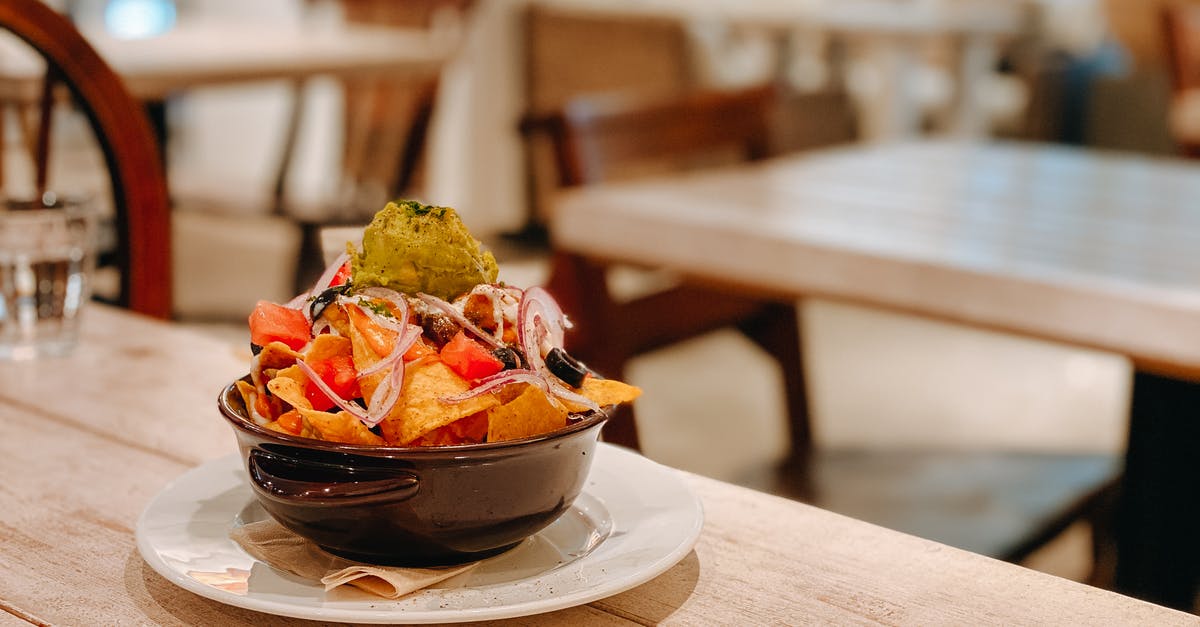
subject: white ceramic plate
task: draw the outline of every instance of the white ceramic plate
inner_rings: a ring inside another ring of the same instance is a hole
[[[230,605],[285,616],[319,620],[370,623],[423,623],[476,621],[529,615],[580,605],[633,588],[668,570],[692,550],[704,522],[700,503],[676,471],[624,449],[600,443],[585,489],[570,510],[546,529],[507,552],[486,561],[460,581],[462,587],[426,589],[395,601],[382,599],[346,585],[326,593],[322,585],[277,570],[249,556],[227,536],[232,528],[267,517],[253,496],[239,457],[232,455],[203,464],[173,481],[148,505],[138,522],[136,531],[138,550],[151,567],[171,582],[197,594]]]

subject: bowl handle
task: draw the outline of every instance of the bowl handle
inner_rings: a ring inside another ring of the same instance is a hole
[[[415,495],[419,487],[419,479],[417,475],[403,469],[373,469],[367,472],[371,479],[343,481],[314,481],[289,478],[283,475],[302,475],[323,467],[346,474],[346,470],[336,465],[298,460],[259,449],[251,449],[247,463],[250,477],[255,486],[268,497],[281,501],[316,504],[361,505],[381,504],[405,500]]]

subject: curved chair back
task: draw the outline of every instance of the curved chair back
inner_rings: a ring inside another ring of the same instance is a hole
[[[65,85],[88,118],[106,160],[113,192],[117,233],[116,264],[122,273],[118,304],[137,312],[166,319],[171,315],[170,220],[168,195],[156,138],[141,106],[129,93],[121,80],[66,17],[37,0],[6,0],[0,4],[0,28],[9,30],[39,53],[48,64],[47,79]],[[53,89],[46,89],[46,96],[53,98]]]

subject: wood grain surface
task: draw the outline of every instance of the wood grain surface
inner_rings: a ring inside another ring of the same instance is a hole
[[[200,462],[235,451],[233,436],[214,407],[218,389],[245,369],[246,356],[227,345],[158,321],[95,305],[86,311],[84,336],[77,351],[67,358],[0,364],[0,532],[0,624],[244,625],[304,623],[222,605],[178,588],[149,569],[135,549],[134,528],[141,510],[169,481]],[[703,501],[707,523],[696,549],[673,568],[643,586],[583,607],[507,621],[511,625],[576,624],[1046,624],[1196,624],[1195,617],[887,530],[794,502],[689,474],[685,478]]]

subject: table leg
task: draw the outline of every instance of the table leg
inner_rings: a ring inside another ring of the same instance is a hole
[[[1115,587],[1120,592],[1156,603],[1189,611],[1193,609],[1200,576],[1200,383],[1182,381],[1137,371],[1134,376],[1127,457],[1117,518],[1117,558]]]

